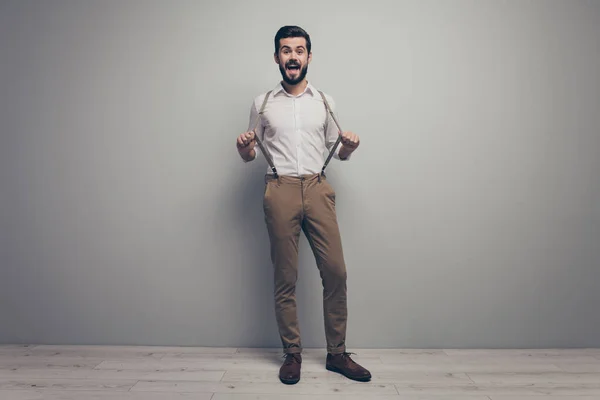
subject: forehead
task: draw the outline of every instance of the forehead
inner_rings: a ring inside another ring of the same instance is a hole
[[[285,46],[292,48],[302,47],[306,48],[306,39],[303,37],[289,37],[291,38],[286,38],[280,39],[280,48],[282,48]]]

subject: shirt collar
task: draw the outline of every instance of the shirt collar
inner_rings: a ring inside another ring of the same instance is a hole
[[[318,92],[316,88],[308,81],[304,92],[297,96],[295,97],[299,97],[307,93],[313,96],[314,97]],[[281,80],[275,87],[273,90],[272,95],[275,96],[280,93],[282,93],[287,96],[294,97],[285,91],[281,82]]]

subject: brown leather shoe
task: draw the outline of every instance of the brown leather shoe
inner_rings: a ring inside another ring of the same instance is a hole
[[[340,373],[350,379],[363,382],[367,382],[371,379],[371,375],[369,371],[361,366],[351,359],[350,355],[351,353],[346,352],[344,353],[334,355],[328,352],[326,364],[326,369],[331,371]]]
[[[286,384],[296,384],[300,379],[300,372],[302,359],[300,354],[296,353],[297,354],[286,354],[284,362],[280,369],[279,377],[282,382]]]

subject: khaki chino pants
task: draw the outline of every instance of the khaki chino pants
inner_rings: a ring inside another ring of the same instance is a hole
[[[345,344],[347,321],[347,276],[340,235],[335,208],[335,192],[324,175],[316,174],[299,177],[266,175],[265,179],[266,183],[263,202],[266,224],[270,238],[271,258],[274,270],[274,294],[276,318],[284,353],[301,353],[302,349],[297,312],[295,291],[298,273],[298,245],[301,229],[304,233],[310,244],[322,280],[323,290],[323,306],[327,352],[335,354],[346,352]]]

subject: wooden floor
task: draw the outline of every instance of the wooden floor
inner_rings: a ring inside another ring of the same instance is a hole
[[[600,349],[490,350],[429,350],[425,349],[361,350],[353,349],[355,360],[372,371],[373,379],[368,383],[353,382],[324,368],[324,350],[308,349],[304,352],[301,382],[291,386],[281,384],[277,376],[282,360],[280,349],[210,348],[180,347],[0,345],[0,400],[76,400],[99,399],[174,400],[184,399],[205,400],[356,400],[362,399],[395,400],[403,399],[418,400],[515,400],[520,399],[587,400],[600,400]]]

